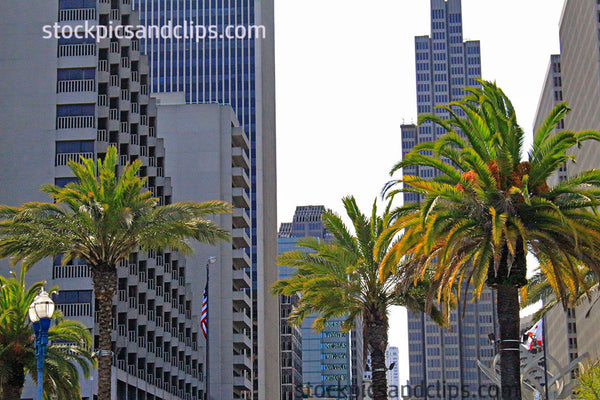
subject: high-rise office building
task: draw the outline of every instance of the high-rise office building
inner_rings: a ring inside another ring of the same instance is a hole
[[[193,243],[194,253],[186,258],[187,264],[196,266],[194,273],[188,273],[188,281],[192,288],[202,288],[206,285],[207,272],[204,267],[209,268],[208,309],[208,351],[206,376],[209,400],[250,398],[252,388],[251,285],[250,239],[246,229],[250,226],[249,209],[249,199],[245,191],[249,186],[249,140],[230,106],[214,104],[168,104],[168,96],[159,96],[157,110],[158,129],[162,134],[168,147],[165,168],[170,171],[173,187],[173,201],[205,201],[216,199],[227,201],[234,206],[233,213],[216,217],[219,224],[232,231],[232,240],[215,246]],[[202,303],[196,300],[192,304],[191,315],[200,315]],[[206,261],[211,257],[217,257],[214,266]]]
[[[301,328],[290,324],[287,319],[290,313],[297,304],[299,299],[298,295],[289,296],[279,295],[280,309],[280,352],[281,374],[281,400],[301,400],[303,397],[302,350],[302,337]],[[291,223],[285,223],[281,225],[278,237],[278,254],[296,249],[296,237],[291,236]],[[291,267],[279,265],[279,279],[285,279],[291,277],[295,273],[295,269]]]
[[[564,100],[562,84],[561,61],[559,54],[551,56],[541,96],[538,105],[534,122],[534,132],[536,132],[542,125],[547,117],[555,106]],[[559,168],[558,173],[551,177],[549,183],[555,184],[563,180],[569,175],[567,173],[568,163]],[[560,130],[565,128],[565,121],[561,120],[556,129]]]
[[[564,120],[560,122],[558,129],[581,130],[600,130],[600,60],[598,56],[600,45],[598,34],[600,27],[600,4],[593,0],[566,0],[564,6],[559,26],[560,46],[560,55],[552,55],[540,97],[534,128],[539,127],[554,105],[561,101],[567,101],[571,111]],[[599,306],[594,302],[599,292],[593,291],[591,303],[585,300],[566,310],[559,304],[549,311],[545,317],[547,327],[546,331],[548,355],[557,361],[558,365],[549,362],[551,372],[555,373],[580,357],[588,357],[593,360],[600,358],[600,333],[598,329],[600,314],[594,309]],[[599,143],[587,142],[584,146],[572,150],[576,158],[576,163],[569,162],[558,171],[558,181],[574,176],[583,171],[600,167],[598,155],[600,148]],[[564,384],[568,387],[576,377],[576,371],[567,374]]]
[[[43,38],[42,27],[58,21],[62,25],[76,26],[87,22],[92,25],[135,24],[138,15],[131,8],[130,0],[63,0],[52,2],[37,0],[24,4],[1,3],[0,22],[8,39],[0,49],[1,92],[0,113],[0,203],[14,205],[29,201],[49,201],[39,189],[42,184],[64,185],[75,179],[66,164],[70,160],[79,160],[79,155],[100,160],[110,144],[118,148],[120,166],[136,159],[143,161],[140,175],[147,178],[146,186],[163,205],[172,202],[171,180],[165,173],[165,149],[157,128],[155,101],[149,97],[147,60],[140,53],[138,39],[117,38],[96,40],[92,37],[82,38],[63,33],[59,38]],[[114,349],[113,392],[118,399],[204,399],[204,356],[202,352],[199,325],[192,309],[192,301],[202,301],[199,297],[193,298],[188,279],[190,271],[184,258],[173,252],[137,252],[118,266],[118,292],[115,298],[113,345]],[[47,280],[50,285],[59,285],[61,290],[55,301],[66,317],[81,320],[95,332],[94,305],[89,268],[76,259],[64,266],[56,259],[42,261],[30,271],[29,280]],[[82,397],[93,399],[96,380],[82,381]]]
[[[477,302],[467,302],[463,318],[462,306],[452,311],[450,320],[451,330],[441,329],[425,314],[408,312],[409,358],[410,377],[409,384],[413,387],[438,383],[465,387],[472,393],[476,393],[478,386],[492,384],[477,366],[477,360],[490,365],[494,355],[494,346],[489,342],[488,333],[499,334],[495,309],[495,293],[486,288]],[[463,41],[462,30],[462,12],[460,0],[431,0],[431,36],[416,36],[415,43],[418,114],[434,113],[442,117],[448,116],[448,112],[434,107],[461,99],[464,95],[464,86],[478,86],[476,78],[481,78],[480,41]],[[401,125],[403,155],[411,151],[417,143],[434,140],[444,133],[444,129],[429,122],[418,125]],[[419,176],[423,178],[433,178],[436,172],[431,166],[406,167],[402,174]],[[405,193],[404,202],[418,201],[420,197],[411,193]]]
[[[344,318],[338,318],[332,319],[327,322],[323,331],[317,332],[311,327],[317,317],[313,315],[306,318],[301,326],[302,346],[302,382],[313,397],[334,397],[339,394],[340,398],[349,398],[351,394],[349,388],[342,392],[326,395],[324,391],[328,387],[340,386],[345,387],[361,387],[362,383],[364,366],[362,329],[361,322],[357,321],[356,329],[348,333],[342,332],[341,327]],[[311,236],[325,240],[329,240],[331,235],[325,228],[322,220],[322,216],[325,210],[324,206],[298,206],[293,217],[293,222],[281,224],[279,235],[279,252],[291,251],[296,248],[297,239],[307,236]],[[295,272],[287,270],[288,275]]]
[[[187,103],[215,103],[231,105],[250,139],[250,185],[248,192],[251,201],[249,237],[251,241],[253,321],[254,395],[256,399],[269,400],[279,396],[278,362],[265,347],[277,339],[277,298],[269,294],[269,288],[277,278],[277,269],[275,265],[277,225],[276,218],[275,139],[274,0],[247,0],[225,1],[176,0],[172,1],[132,0],[140,13],[140,22],[145,25],[176,26],[216,27],[220,36],[230,33],[247,34],[243,39],[209,38],[197,41],[195,37],[165,39],[149,38],[141,41],[141,52],[150,58],[149,88],[152,93],[183,92]]]

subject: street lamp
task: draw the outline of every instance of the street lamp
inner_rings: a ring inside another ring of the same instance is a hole
[[[48,332],[55,307],[54,303],[46,291],[42,288],[39,295],[35,297],[33,302],[29,307],[28,312],[29,318],[33,324],[35,335],[35,340],[37,359],[38,387],[38,400],[43,400],[43,381],[44,359],[46,355],[48,340]]]

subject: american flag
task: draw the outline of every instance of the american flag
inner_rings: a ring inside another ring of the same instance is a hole
[[[208,284],[204,288],[202,307],[200,325],[201,323],[201,328],[205,338],[209,337],[208,336]]]

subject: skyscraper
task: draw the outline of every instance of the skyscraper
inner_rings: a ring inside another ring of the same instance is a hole
[[[591,129],[600,131],[600,60],[598,56],[600,45],[598,34],[600,27],[600,4],[593,0],[566,0],[564,6],[559,26],[560,54],[552,55],[540,97],[534,126],[534,130],[540,126],[552,108],[561,101],[567,101],[571,111],[559,124],[558,129],[565,129],[577,131]],[[600,315],[597,311],[598,303],[593,303],[598,295],[597,290],[591,294],[593,302],[583,301],[565,311],[559,304],[545,315],[548,355],[556,360],[562,369],[572,362],[576,362],[578,357],[597,359],[600,355],[600,332],[597,328],[600,322]],[[586,170],[600,167],[598,156],[600,147],[598,143],[589,142],[580,148],[572,149],[577,163],[569,162],[559,169],[556,183]],[[565,379],[566,389],[572,389],[569,384],[575,383],[576,372],[571,372]],[[557,373],[558,366],[549,362],[550,373]]]
[[[66,34],[44,39],[42,27],[58,22],[62,25],[74,26],[86,22],[103,27],[136,21],[137,16],[128,0],[110,1],[63,0],[55,2],[35,0],[24,4],[1,3],[0,8],[0,24],[6,28],[7,44],[0,47],[1,92],[0,113],[0,203],[18,205],[27,201],[49,201],[39,189],[42,184],[64,185],[75,179],[66,164],[70,160],[78,161],[80,156],[96,159],[103,158],[109,145],[117,146],[120,166],[136,159],[143,161],[140,175],[147,178],[147,187],[163,205],[172,202],[171,180],[165,173],[165,148],[157,127],[155,102],[148,94],[148,66],[146,58],[140,54],[138,39],[116,38],[97,41],[93,37],[81,38]],[[192,297],[186,260],[175,252],[136,252],[118,266],[118,288],[113,309],[114,395],[128,399],[200,399],[204,397],[204,358],[200,348],[198,319],[192,312],[192,301],[201,301],[200,297]],[[95,306],[91,289],[90,271],[84,263],[76,259],[64,266],[58,259],[40,261],[30,272],[29,280],[47,280],[50,285],[58,284],[61,290],[55,301],[67,318],[79,319],[96,333],[98,327],[94,320]],[[95,379],[82,381],[82,397],[92,399],[96,391]]]
[[[490,364],[494,355],[494,346],[489,342],[488,334],[492,333],[498,336],[498,329],[494,303],[495,293],[486,288],[477,302],[467,302],[463,319],[462,306],[452,311],[450,320],[451,330],[441,329],[424,314],[408,312],[410,386],[415,387],[419,385],[442,384],[463,386],[472,393],[476,393],[478,386],[491,383],[478,368],[477,360]],[[478,86],[476,78],[481,78],[480,41],[463,41],[462,30],[462,12],[460,0],[431,0],[431,36],[417,36],[415,40],[417,105],[418,114],[434,113],[442,117],[448,116],[447,111],[435,107],[463,98],[465,86]],[[418,126],[405,124],[401,127],[403,155],[411,151],[417,143],[435,140],[444,133],[443,129],[429,121]],[[436,172],[431,166],[413,166],[403,169],[403,175],[415,175],[424,178],[433,178]],[[419,201],[418,195],[407,193],[403,196],[405,202]]]
[[[246,0],[224,1],[176,0],[172,1],[134,0],[135,7],[140,10],[140,22],[145,25],[186,25],[217,27],[220,35],[224,35],[230,26],[246,30],[247,36],[242,39],[229,39],[221,37],[196,41],[196,38],[146,39],[141,41],[141,52],[148,55],[150,64],[149,79],[150,91],[154,93],[171,92],[184,92],[186,103],[215,103],[231,105],[250,139],[250,185],[248,192],[251,201],[249,237],[251,241],[253,319],[254,392],[258,399],[272,399],[279,395],[268,391],[279,389],[278,370],[274,368],[278,360],[268,358],[265,345],[277,340],[277,298],[269,295],[269,287],[277,278],[277,269],[275,265],[277,228],[276,224],[275,123],[274,17],[273,0]]]
[[[361,387],[364,367],[362,326],[358,320],[356,329],[348,333],[342,332],[341,327],[344,318],[335,318],[327,322],[322,332],[315,331],[312,327],[316,316],[306,317],[301,327],[302,341],[302,377],[304,386],[310,385],[312,395],[316,397],[335,397],[336,393],[325,395],[326,386],[335,387],[339,386],[346,387],[352,386]],[[315,237],[325,240],[331,239],[331,234],[326,231],[322,220],[322,216],[325,210],[324,206],[298,206],[295,212],[292,223],[283,223],[280,228],[279,235],[279,252],[294,250],[297,239],[307,236]],[[340,398],[350,398],[350,391],[345,389],[345,394],[339,392]],[[288,276],[294,271],[287,271]]]

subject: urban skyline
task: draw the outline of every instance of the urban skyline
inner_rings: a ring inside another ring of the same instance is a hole
[[[488,337],[489,333],[499,337],[497,317],[495,308],[496,294],[490,289],[485,287],[480,298],[474,302],[459,302],[460,306],[450,312],[450,329],[441,328],[430,318],[423,313],[408,312],[408,330],[410,385],[414,387],[420,384],[428,385],[437,382],[446,382],[474,393],[479,388],[492,383],[478,367],[478,361],[490,366],[495,354],[494,347]],[[476,79],[481,78],[480,41],[463,41],[462,5],[460,0],[431,0],[431,36],[415,36],[417,91],[417,108],[419,115],[433,113],[443,118],[450,115],[447,111],[436,107],[464,97],[464,86],[478,86]],[[411,151],[418,143],[437,140],[444,132],[442,128],[429,121],[419,125],[401,125],[403,156]],[[434,178],[438,171],[431,167],[405,167],[401,173],[428,179]],[[413,193],[404,193],[404,203],[420,201],[419,196]],[[469,293],[468,288],[463,288],[463,297]]]
[[[284,215],[280,218],[285,219],[285,215]],[[410,97],[412,96],[408,96],[406,97]],[[368,200],[367,198],[365,201]],[[485,53],[485,48],[484,51]],[[500,84],[502,83],[501,81]],[[550,54],[549,52],[548,54]],[[463,2],[464,4],[464,1]]]

